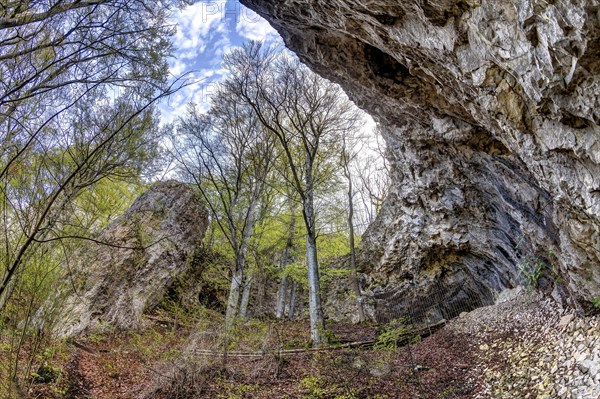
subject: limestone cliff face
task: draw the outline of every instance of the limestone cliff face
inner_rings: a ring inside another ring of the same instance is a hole
[[[271,22],[291,49],[317,72],[341,84],[356,103],[373,115],[385,130],[392,167],[393,190],[376,223],[368,230],[364,246],[370,261],[365,269],[366,289],[374,292],[376,314],[402,310],[411,306],[411,298],[438,296],[440,305],[434,310],[441,317],[491,302],[498,291],[524,283],[529,272],[540,265],[548,279],[559,279],[555,293],[571,300],[571,305],[585,304],[600,294],[600,6],[598,0],[371,0],[241,0]]]
[[[148,191],[141,195],[127,211],[104,229],[95,242],[85,242],[72,260],[72,273],[66,277],[68,295],[64,301],[57,301],[60,305],[56,334],[66,336],[103,328],[129,329],[141,327],[143,313],[159,304],[169,288],[189,269],[189,259],[204,236],[208,223],[208,212],[198,194],[187,185],[172,181],[155,183]]]

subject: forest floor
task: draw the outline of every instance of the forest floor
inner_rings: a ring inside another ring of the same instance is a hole
[[[600,379],[593,366],[600,357],[600,320],[598,316],[574,318],[569,309],[559,309],[551,299],[542,296],[517,292],[494,305],[463,314],[429,336],[410,335],[410,345],[395,346],[388,326],[359,325],[330,323],[328,327],[333,348],[316,352],[309,348],[308,323],[304,321],[288,322],[251,321],[237,327],[234,332],[224,337],[218,319],[197,318],[195,323],[166,321],[169,315],[156,314],[143,332],[92,334],[60,345],[59,349],[48,351],[43,363],[47,368],[38,370],[30,386],[27,399],[187,399],[198,398],[221,399],[263,398],[274,399],[400,399],[574,398],[596,399],[599,393]],[[363,342],[355,347],[338,347],[350,342]],[[45,369],[61,371],[46,375]],[[589,363],[589,371],[580,366]]]
[[[214,351],[216,334],[193,333],[194,329],[157,322],[141,333],[123,333],[93,334],[71,342],[60,357],[62,364],[52,366],[63,370],[59,378],[32,384],[29,390],[29,398],[112,399],[179,399],[206,398],[215,399],[268,398],[339,399],[368,398],[376,399],[417,398],[473,398],[474,385],[467,371],[474,365],[469,340],[444,329],[409,346],[373,349],[371,344],[356,348],[331,349],[313,352],[308,347],[308,322],[253,322],[240,328],[236,337],[231,339],[229,355],[225,357],[221,351]],[[333,346],[350,342],[372,342],[377,340],[378,330],[375,326],[344,324],[329,324]],[[197,348],[213,346],[213,350],[190,351],[190,345]],[[278,352],[293,349],[298,349],[297,353]]]

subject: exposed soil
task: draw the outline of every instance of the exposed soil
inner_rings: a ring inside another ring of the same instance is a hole
[[[57,389],[48,389],[48,384],[33,384],[30,398],[111,399],[238,398],[334,398],[339,399],[362,398],[407,398],[472,398],[474,387],[467,372],[474,364],[473,351],[467,338],[444,329],[433,335],[413,344],[395,349],[353,348],[279,355],[277,349],[306,347],[308,326],[304,322],[272,323],[264,339],[271,347],[263,347],[264,355],[256,357],[226,356],[183,356],[183,350],[191,330],[184,328],[173,330],[167,326],[156,326],[143,334],[129,334],[86,337],[71,347],[71,359],[64,365],[62,381],[64,396],[57,395]],[[378,332],[376,327],[348,324],[333,324],[328,327],[333,332],[332,339],[340,343],[375,340]],[[247,348],[241,342],[238,348]]]

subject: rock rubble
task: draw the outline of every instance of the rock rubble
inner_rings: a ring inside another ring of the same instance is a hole
[[[530,398],[535,399],[600,399],[600,317],[577,317],[569,310],[562,310],[553,299],[544,298],[539,294],[522,292],[504,303],[481,308],[453,320],[448,326],[451,330],[471,336],[480,359],[471,376],[480,389],[476,399]]]

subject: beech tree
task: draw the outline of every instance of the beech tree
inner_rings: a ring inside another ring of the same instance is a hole
[[[277,302],[276,313],[276,317],[279,319],[283,319],[285,314],[286,298],[287,297],[288,283],[290,279],[286,269],[293,262],[294,238],[296,231],[296,205],[295,201],[290,201],[290,221],[284,249],[281,261],[281,269],[282,273]],[[292,300],[295,294],[295,286],[296,282],[292,280],[292,292],[289,303],[290,307],[291,318],[293,318],[293,307]]]
[[[340,159],[340,164],[342,168],[342,172],[347,181],[347,193],[348,205],[347,218],[348,222],[350,255],[349,259],[351,272],[351,283],[352,289],[356,297],[358,313],[360,322],[364,322],[366,318],[364,310],[362,293],[361,292],[357,272],[356,257],[355,240],[354,217],[354,194],[353,175],[351,169],[351,162],[356,158],[357,154],[356,150],[344,136],[342,139],[343,144]]]
[[[387,196],[389,191],[390,181],[389,177],[390,173],[389,166],[387,162],[385,143],[378,128],[374,129],[374,137],[371,137],[366,146],[368,155],[361,155],[354,163],[351,174],[357,178],[356,191],[362,203],[361,221],[361,225],[365,226],[373,223]]]
[[[234,255],[230,288],[226,312],[226,326],[229,330],[239,313],[245,317],[251,283],[251,275],[247,273],[247,259],[253,234],[259,215],[260,207],[268,178],[276,158],[274,154],[274,141],[264,131],[257,118],[249,107],[240,103],[222,86],[213,96],[212,107],[208,114],[201,114],[196,107],[191,106],[186,116],[179,121],[177,136],[173,140],[174,153],[186,175],[194,181],[209,207],[214,221],[225,238]]]
[[[276,138],[290,174],[289,184],[296,192],[302,205],[302,212],[306,233],[306,241],[311,339],[314,347],[326,343],[325,327],[321,302],[317,248],[317,231],[315,208],[315,188],[335,165],[335,161],[322,154],[328,150],[335,152],[335,146],[348,129],[356,129],[359,118],[357,110],[338,86],[314,74],[296,58],[285,56],[274,57],[273,49],[263,49],[262,43],[250,42],[241,49],[235,50],[223,59],[233,73],[223,84],[242,101],[250,106],[267,132]]]

